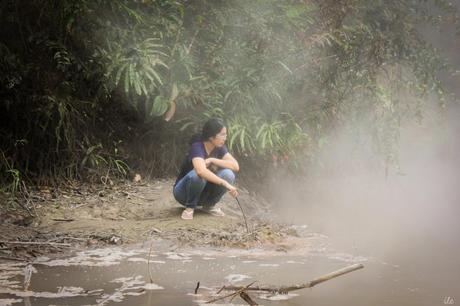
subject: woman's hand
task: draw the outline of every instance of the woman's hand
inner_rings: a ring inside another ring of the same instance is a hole
[[[223,159],[214,158],[210,158],[206,159],[206,162],[220,168],[226,168],[231,170],[235,172],[239,172],[239,165],[235,158],[229,153],[227,153],[221,158]]]
[[[213,164],[213,160],[216,158],[208,158],[206,159],[205,160],[206,168],[210,168],[208,167],[211,166]]]
[[[219,167],[217,166],[215,162],[218,159],[214,158],[207,158],[209,159],[205,159],[205,163],[206,167],[207,168],[211,171],[215,173],[218,171]]]
[[[237,188],[232,185],[231,184],[224,180],[223,187],[225,187],[228,191],[231,196],[235,198],[236,197],[238,196],[238,192]]]

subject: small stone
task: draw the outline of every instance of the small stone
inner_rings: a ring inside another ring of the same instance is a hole
[[[116,236],[112,236],[109,241],[111,244],[115,244],[118,245],[122,244],[122,240],[121,238]]]

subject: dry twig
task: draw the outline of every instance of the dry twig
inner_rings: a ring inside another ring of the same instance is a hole
[[[232,297],[236,295],[238,295],[242,292],[246,290],[252,285],[256,282],[255,281],[243,287],[239,287],[236,291],[230,294],[220,297],[216,298],[206,302],[206,304],[213,303],[220,300],[230,297]]]
[[[150,261],[151,253],[153,245],[153,240],[152,240],[149,251],[148,260],[147,265],[148,263],[148,269],[150,281],[150,283],[153,283],[153,279],[150,268]]]
[[[249,304],[249,305],[254,306],[259,305],[244,291],[239,294],[241,298]]]
[[[8,244],[27,245],[45,245],[56,246],[60,246],[71,247],[71,244],[66,243],[62,243],[44,242],[32,242],[14,241],[0,241],[0,244]]]

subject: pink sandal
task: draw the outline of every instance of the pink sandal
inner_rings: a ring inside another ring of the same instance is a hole
[[[217,207],[213,207],[209,209],[206,209],[205,211],[214,216],[221,217],[225,216],[225,213],[220,209],[222,208]]]
[[[182,213],[181,218],[184,220],[191,220],[193,219],[194,209],[190,208],[186,208]]]

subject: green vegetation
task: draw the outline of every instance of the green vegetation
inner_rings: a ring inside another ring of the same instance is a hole
[[[388,164],[394,161],[400,122],[419,116],[423,109],[424,98],[437,95],[442,103],[442,89],[435,75],[442,67],[442,62],[417,29],[423,25],[435,26],[444,18],[457,22],[457,14],[447,1],[381,0],[322,0],[306,1],[253,0],[138,1],[120,0],[18,0],[1,2],[0,83],[0,162],[1,184],[14,194],[23,181],[54,183],[77,179],[99,179],[128,174],[131,168],[155,176],[173,172],[184,151],[189,136],[199,128],[205,118],[215,116],[224,118],[229,124],[229,145],[241,158],[267,160],[282,156],[293,162],[298,158],[313,157],[328,131],[341,126],[358,129],[365,120],[375,141],[376,150]]]

